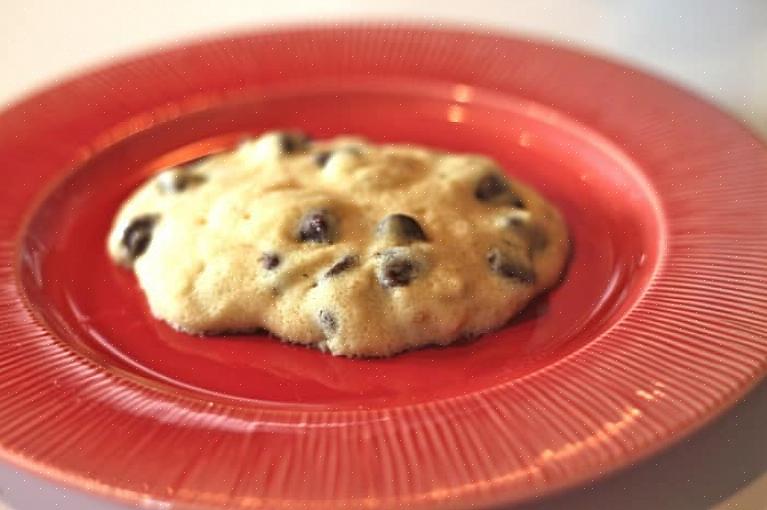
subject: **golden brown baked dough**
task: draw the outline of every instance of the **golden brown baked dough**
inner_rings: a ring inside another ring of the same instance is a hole
[[[341,356],[385,356],[426,344],[444,344],[502,326],[535,296],[558,282],[568,253],[567,230],[559,213],[526,185],[508,179],[494,161],[478,155],[457,155],[409,145],[373,145],[362,139],[346,137],[314,142],[297,133],[268,133],[229,152],[212,156],[192,165],[165,170],[138,189],[120,209],[107,242],[112,259],[134,269],[154,315],[181,330],[194,333],[243,332],[264,328],[286,341],[311,345]]]

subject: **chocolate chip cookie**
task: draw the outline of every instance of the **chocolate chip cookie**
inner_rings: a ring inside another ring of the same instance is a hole
[[[160,172],[132,194],[119,210],[108,238],[108,252],[114,261],[135,271],[153,314],[179,330],[198,334],[233,333],[267,329],[282,340],[313,346],[339,356],[388,356],[417,346],[448,343],[502,326],[537,295],[554,285],[562,274],[570,245],[562,216],[534,190],[510,177],[491,159],[477,155],[453,154],[411,145],[376,145],[352,136],[314,142],[301,133],[274,132],[244,142],[233,150]]]

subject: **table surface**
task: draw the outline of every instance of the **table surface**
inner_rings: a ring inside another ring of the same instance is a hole
[[[445,1],[430,4],[401,0],[383,2],[338,0],[275,2],[240,0],[213,3],[201,0],[134,0],[130,2],[18,0],[0,0],[0,38],[5,72],[0,83],[0,108],[41,87],[51,85],[84,69],[156,47],[259,26],[266,27],[294,22],[360,19],[403,19],[501,29],[547,41],[575,45],[639,66],[680,84],[717,103],[767,137],[767,3],[763,0],[742,1],[694,0],[589,0]],[[678,510],[716,509],[767,510],[767,384],[765,380],[738,405],[694,435],[657,456],[596,483],[521,506],[525,510],[581,510],[599,508]],[[0,509],[21,510],[47,508],[90,510],[115,510],[129,507],[56,485],[0,463]]]

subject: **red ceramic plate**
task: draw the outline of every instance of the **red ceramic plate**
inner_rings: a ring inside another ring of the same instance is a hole
[[[688,93],[634,70],[568,50],[500,36],[402,26],[367,25],[284,30],[209,41],[140,57],[82,75],[18,103],[0,117],[0,456],[61,482],[134,502],[170,502],[191,508],[336,508],[340,506],[433,508],[479,506],[516,501],[593,478],[655,452],[720,413],[765,374],[767,366],[767,213],[767,150],[738,123]],[[565,281],[505,328],[459,346],[423,349],[384,360],[340,359],[261,336],[204,338],[185,336],[152,319],[132,275],[108,263],[103,240],[119,202],[155,169],[225,147],[245,134],[296,126],[318,137],[357,132],[375,141],[410,141],[457,151],[477,151],[495,157],[515,176],[532,183],[563,210],[573,235],[574,253]]]

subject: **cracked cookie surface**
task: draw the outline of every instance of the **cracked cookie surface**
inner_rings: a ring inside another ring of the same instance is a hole
[[[359,138],[345,137],[313,142],[300,133],[268,133],[239,145],[236,149],[158,173],[129,197],[117,214],[107,244],[112,260],[134,270],[154,315],[182,331],[200,334],[246,332],[264,328],[286,341],[310,345],[342,356],[385,356],[426,344],[446,344],[502,326],[534,297],[558,282],[569,251],[566,227],[559,212],[528,186],[509,178],[493,160],[479,155],[453,154],[411,145],[376,145]]]

